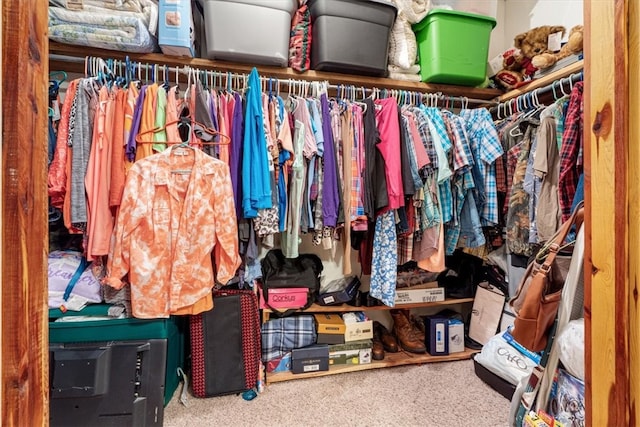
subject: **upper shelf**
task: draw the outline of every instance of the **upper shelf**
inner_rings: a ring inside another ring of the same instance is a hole
[[[435,93],[440,92],[445,95],[503,102],[548,85],[557,80],[583,70],[584,60],[580,60],[568,66],[535,80],[524,86],[506,93],[496,89],[465,87],[460,86],[403,81],[386,78],[373,77],[345,74],[322,72],[312,70],[302,73],[297,72],[290,68],[283,68],[271,66],[256,66],[262,76],[275,78],[283,80],[289,79],[311,81],[327,81],[332,84],[353,85],[359,87],[414,91],[424,93]],[[169,56],[158,53],[140,54],[70,45],[50,41],[49,53],[54,55],[50,60],[50,69],[80,73],[84,73],[84,63],[80,61],[67,61],[61,57],[68,57],[82,59],[87,55],[105,58],[123,59],[128,55],[132,61],[153,64],[165,64],[171,66],[183,66],[187,65],[197,69],[239,73],[249,73],[254,65],[196,58],[189,58]]]
[[[445,95],[459,97],[464,97],[485,100],[492,100],[502,94],[499,90],[404,81],[385,78],[369,77],[355,75],[321,72],[311,70],[300,74],[290,68],[284,68],[260,65],[256,67],[262,76],[275,78],[283,80],[290,79],[310,81],[327,81],[331,84],[353,85],[359,87],[402,90],[430,93],[440,92]],[[238,73],[249,73],[254,66],[249,64],[242,64],[198,58],[188,58],[168,56],[159,53],[139,54],[69,45],[50,41],[49,52],[55,56],[50,58],[50,70],[64,70],[70,72],[84,73],[84,65],[82,61],[72,62],[56,57],[58,55],[77,58],[83,58],[87,56],[94,56],[104,58],[123,59],[128,55],[132,61],[154,64],[165,64],[171,66],[189,66],[204,70],[213,70]]]

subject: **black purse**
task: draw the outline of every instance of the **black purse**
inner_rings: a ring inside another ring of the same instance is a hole
[[[295,258],[286,258],[280,249],[271,249],[261,261],[262,275],[262,290],[265,303],[268,307],[268,294],[270,290],[286,288],[307,288],[307,301],[304,307],[299,308],[303,310],[309,307],[316,299],[318,295],[320,287],[320,275],[323,270],[323,266],[322,262],[318,256],[314,254],[301,254]],[[269,307],[278,316],[286,316],[298,310],[291,310],[281,311]]]

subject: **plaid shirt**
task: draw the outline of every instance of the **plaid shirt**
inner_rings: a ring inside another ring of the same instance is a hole
[[[509,206],[509,201],[512,189],[513,182],[513,178],[517,164],[522,149],[523,141],[510,149],[507,153],[507,169],[506,167],[507,182],[512,183],[506,194],[503,210],[504,215],[506,216]]]
[[[430,171],[434,171],[438,169],[438,159],[429,127],[429,121],[425,113],[417,107],[413,107],[412,111],[414,114],[415,119],[422,142],[430,160],[430,163],[420,170],[424,179]]]
[[[558,185],[560,200],[560,205],[562,212],[562,222],[568,220],[571,215],[571,209],[579,177],[583,169],[580,154],[582,149],[583,115],[583,82],[578,82],[574,87],[571,94],[569,104],[565,118],[565,126],[560,153],[560,172]]]
[[[423,184],[422,179],[420,176],[419,171],[417,160],[417,156],[414,143],[413,136],[410,130],[409,116],[402,114],[401,119],[401,132],[405,132],[405,137],[407,141],[407,145],[410,169],[413,182],[416,189],[422,188]]]
[[[460,218],[463,206],[467,197],[467,192],[475,187],[471,167],[473,162],[473,158],[468,139],[464,126],[464,121],[449,111],[443,111],[442,113],[449,135],[454,147],[453,154],[453,161],[455,172],[452,182],[453,217],[449,224],[445,227],[445,251],[446,255],[452,255],[456,248],[459,239],[461,228]]]
[[[486,108],[470,109],[461,110],[460,115],[466,122],[466,127],[474,157],[475,162],[479,168],[484,180],[484,201],[478,209],[481,217],[481,222],[483,226],[488,226],[498,224],[498,210],[496,173],[495,171],[496,167],[495,162],[504,152],[490,114]]]
[[[367,219],[365,215],[364,208],[363,176],[365,163],[364,150],[363,108],[356,104],[352,104],[352,126],[353,130],[352,155],[352,162],[351,166],[352,172],[351,216],[353,230],[367,230]]]
[[[262,325],[261,344],[262,342],[262,360],[265,362],[280,357],[295,348],[299,348],[314,344],[317,339],[315,320],[314,315],[298,315],[272,319]]]
[[[439,164],[437,176],[440,205],[440,210],[442,217],[442,223],[449,223],[453,218],[453,195],[451,189],[451,180],[452,172],[450,168],[449,152],[451,151],[452,144],[447,133],[446,125],[445,125],[439,109],[431,107],[423,107],[428,119],[429,128],[433,139]]]

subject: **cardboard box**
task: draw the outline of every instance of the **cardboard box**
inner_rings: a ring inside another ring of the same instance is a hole
[[[366,320],[350,323],[345,323],[345,342],[348,342],[361,340],[372,339],[373,337],[373,324],[372,320]]]
[[[449,319],[437,315],[433,316],[427,316],[423,317],[425,328],[425,344],[428,352],[432,355],[445,355],[449,354]]]
[[[317,299],[318,304],[327,306],[328,305],[337,305],[351,301],[355,296],[361,284],[360,280],[357,277],[353,276],[354,277],[337,279],[329,283],[329,289],[334,288],[337,286],[343,286],[343,288],[339,290],[331,292],[327,292],[319,295]],[[347,279],[348,283],[344,284]]]
[[[159,0],[159,7],[158,30],[158,43],[163,53],[167,55],[189,57],[195,57],[196,53],[194,44],[195,40],[194,36],[195,32],[194,20],[192,14],[192,0]],[[193,10],[198,10],[194,6]]]
[[[465,350],[464,343],[464,323],[457,319],[449,319],[449,325],[448,332],[449,336],[448,345],[448,352],[451,353],[462,352]]]
[[[355,364],[366,364],[371,363],[371,348],[367,348],[363,349],[355,349],[331,352],[329,354],[329,365]]]
[[[338,352],[348,350],[358,350],[363,349],[372,348],[372,340],[366,339],[367,340],[362,340],[347,342],[342,344],[338,344],[330,345],[329,348],[330,353],[334,352]]]
[[[315,313],[314,316],[316,320],[317,326],[317,332],[327,334],[345,334],[346,328],[345,324],[343,320],[340,315],[336,314],[320,313]]]
[[[345,338],[344,334],[322,333],[318,333],[316,342],[319,344],[327,344],[331,345],[340,344],[345,344]]]
[[[437,288],[417,289],[396,289],[395,305],[443,301],[445,300],[445,290],[442,286]]]
[[[291,363],[291,369],[294,374],[323,371],[327,371],[329,368],[329,349],[327,344],[317,344],[311,346],[295,349],[292,350]]]

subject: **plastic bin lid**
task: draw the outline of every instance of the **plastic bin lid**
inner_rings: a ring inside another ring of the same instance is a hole
[[[491,23],[492,29],[495,27],[497,22],[495,18],[488,16],[481,15],[465,12],[446,9],[432,9],[420,23],[414,24],[412,28],[414,32],[420,31],[430,23],[433,19],[439,15],[445,15],[462,17],[465,19],[472,19],[484,21]]]

